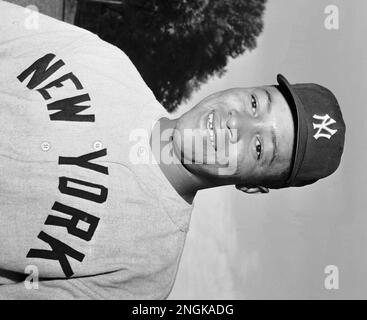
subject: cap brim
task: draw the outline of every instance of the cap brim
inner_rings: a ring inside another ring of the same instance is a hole
[[[296,176],[300,169],[303,161],[306,149],[307,142],[308,136],[308,128],[306,120],[306,114],[302,103],[292,86],[283,75],[279,74],[277,76],[277,81],[279,84],[281,93],[283,94],[288,104],[291,109],[294,119],[295,131],[295,137],[291,167],[289,178],[286,182],[286,186],[292,186]]]

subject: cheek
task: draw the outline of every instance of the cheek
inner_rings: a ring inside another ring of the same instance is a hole
[[[178,125],[181,129],[186,128],[193,128],[196,126],[198,119],[199,119],[211,109],[204,104],[200,104],[190,110],[186,113],[181,116],[178,121]]]
[[[250,153],[249,144],[248,142],[241,141],[234,147],[233,148],[233,153],[234,155],[236,151],[237,153],[237,175],[241,176],[242,177],[246,177],[250,174],[256,171],[257,171],[257,166],[256,162],[253,158],[252,154]]]
[[[183,132],[184,129],[191,123],[193,122],[189,119],[191,119],[192,115],[188,114],[186,114],[179,118],[179,120],[177,122],[175,129],[175,131]]]
[[[248,163],[251,161],[251,157],[249,147],[249,141],[246,139],[241,139],[239,142],[234,145],[233,146],[233,154],[237,153],[237,157],[239,162],[242,163]]]
[[[221,157],[221,163],[227,162],[227,167],[226,174],[234,176],[242,176],[245,171],[247,171],[250,166],[248,151],[245,148],[243,143],[238,143],[234,144],[230,144],[226,152],[225,156]]]

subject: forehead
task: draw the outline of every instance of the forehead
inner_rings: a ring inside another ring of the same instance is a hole
[[[295,136],[295,126],[293,116],[289,104],[277,88],[273,86],[257,88],[256,90],[263,90],[267,92],[271,99],[269,111],[264,118],[264,122],[268,121],[271,130],[276,138],[276,149],[277,157],[273,164],[272,168],[274,172],[286,170],[289,166],[292,159]]]

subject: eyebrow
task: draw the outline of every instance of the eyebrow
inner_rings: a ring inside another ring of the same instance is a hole
[[[271,166],[275,159],[277,155],[278,145],[277,138],[273,127],[271,130],[271,138],[273,147],[272,150],[272,155],[269,162],[269,166]],[[272,103],[273,101],[272,96],[270,92],[267,88],[264,88],[264,90],[267,96],[267,106],[266,104],[267,112],[270,113],[271,113]]]
[[[267,96],[267,103],[266,107],[269,114],[271,111],[272,99],[273,101],[271,93],[265,88],[264,89],[264,90]]]
[[[271,132],[271,138],[273,146],[273,150],[271,158],[269,164],[269,166],[271,166],[275,159],[277,155],[277,151],[278,149],[277,138],[274,130],[272,127]]]

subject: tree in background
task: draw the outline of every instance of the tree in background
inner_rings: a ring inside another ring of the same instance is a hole
[[[144,80],[154,93],[158,101],[169,111],[174,111],[180,103],[188,99],[194,90],[196,90],[212,76],[220,76],[224,74],[229,57],[235,58],[243,53],[256,47],[256,39],[263,29],[263,23],[262,19],[266,0],[121,0],[121,5],[109,5],[84,1],[80,3],[76,24],[97,33],[101,38],[119,47],[127,54],[141,74]],[[91,12],[93,5],[95,12]]]

